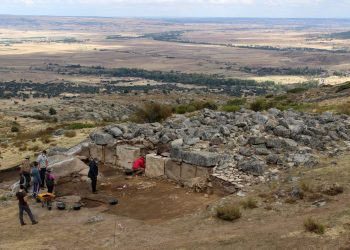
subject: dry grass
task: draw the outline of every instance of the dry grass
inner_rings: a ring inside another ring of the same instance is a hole
[[[323,185],[320,189],[323,194],[331,196],[335,196],[344,192],[344,190],[343,186],[342,186],[338,184],[333,184],[331,185]]]
[[[241,202],[242,207],[245,209],[253,209],[258,207],[258,203],[257,200],[256,200],[252,198],[249,198]]]
[[[164,105],[157,103],[148,103],[141,109],[134,114],[132,120],[136,122],[143,123],[149,123],[160,122],[164,120],[172,115],[172,109],[170,106]]]
[[[311,232],[318,234],[324,234],[325,230],[325,226],[322,224],[318,222],[311,218],[309,218],[304,221],[304,227],[306,231]]]
[[[65,137],[72,138],[76,136],[77,135],[76,131],[72,130],[67,130],[69,131],[65,131],[64,135]]]
[[[240,209],[237,207],[233,205],[228,204],[218,207],[216,210],[216,216],[221,219],[223,220],[232,221],[239,219],[242,215]]]
[[[314,192],[313,188],[310,182],[304,181],[303,180],[300,184],[300,187],[302,191],[311,193]]]

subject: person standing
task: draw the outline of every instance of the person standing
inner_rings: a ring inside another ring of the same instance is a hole
[[[38,163],[36,162],[35,161],[32,167],[31,174],[33,178],[33,197],[36,198],[40,191],[41,179],[40,172],[38,167]]]
[[[54,175],[52,173],[52,168],[48,167],[50,168],[47,168],[46,175],[46,179],[45,177],[46,182],[46,186],[48,190],[48,193],[53,193],[54,188],[55,184],[55,179],[56,179]]]
[[[24,185],[24,189],[27,193],[30,186],[31,176],[30,157],[28,156],[26,156],[24,161],[22,163],[20,169],[20,174],[24,179],[21,180]]]
[[[30,218],[33,225],[38,223],[35,219],[27,202],[27,195],[24,189],[25,189],[23,185],[20,185],[20,189],[16,194],[17,200],[18,198],[19,214],[19,219],[22,226],[26,224],[23,219],[23,212],[25,211],[28,215]]]
[[[98,167],[98,160],[96,158],[94,159],[91,158],[89,164],[89,168],[88,177],[91,179],[92,193],[96,194],[97,192],[96,186],[97,186]]]
[[[45,183],[45,176],[48,165],[48,159],[46,150],[43,150],[42,153],[40,153],[37,159],[37,161],[39,165],[41,181],[41,187],[43,190]]]

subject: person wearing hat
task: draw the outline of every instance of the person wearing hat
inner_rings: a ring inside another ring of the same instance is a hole
[[[55,184],[55,179],[56,179],[54,175],[52,173],[52,168],[50,167],[48,168],[47,169],[45,179],[47,190],[48,188],[48,193],[53,193],[54,188]]]
[[[20,183],[22,183],[26,192],[28,192],[28,188],[30,187],[31,175],[30,158],[30,156],[26,156],[24,161],[22,163],[20,167],[20,174],[21,178]]]

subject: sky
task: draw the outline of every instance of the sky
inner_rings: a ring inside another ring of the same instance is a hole
[[[292,18],[350,18],[350,0],[0,0],[0,14],[25,15],[43,15],[66,16],[99,16],[122,17],[251,17]]]

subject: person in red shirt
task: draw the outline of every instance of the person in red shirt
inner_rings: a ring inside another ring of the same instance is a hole
[[[141,156],[141,157],[137,159],[133,162],[132,171],[133,169],[133,174],[136,175],[142,175],[145,171],[145,157]]]

